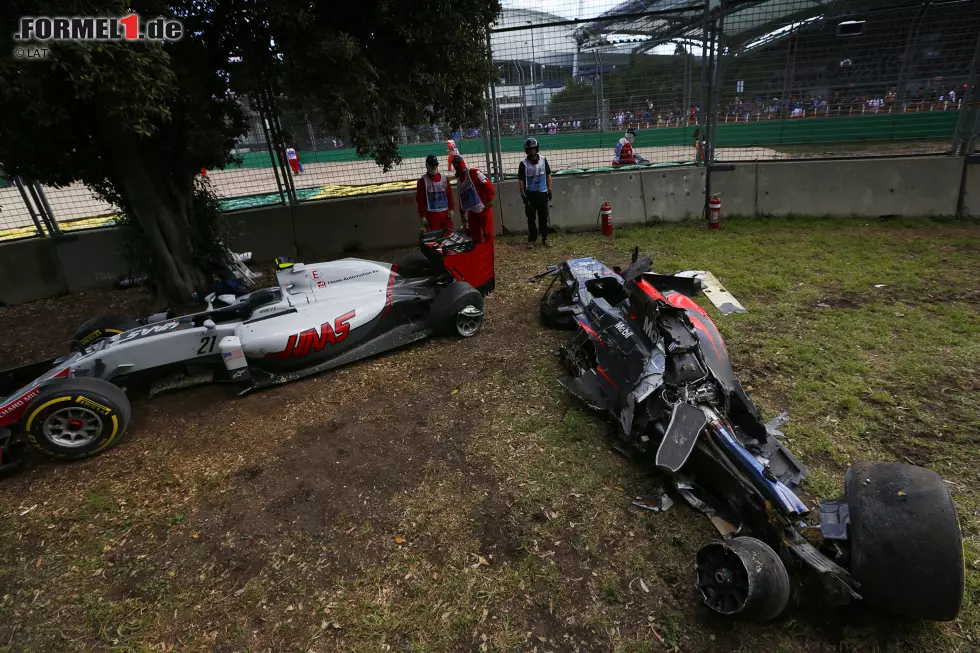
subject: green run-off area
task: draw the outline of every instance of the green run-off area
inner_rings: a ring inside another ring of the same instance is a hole
[[[719,124],[717,130],[717,147],[770,147],[784,145],[820,143],[825,144],[867,141],[895,141],[952,138],[959,113],[953,111],[928,112],[798,119],[764,120]],[[613,148],[622,135],[619,131],[561,133],[554,135],[536,135],[543,151],[554,150],[596,148]],[[635,142],[636,149],[641,153],[644,147],[693,145],[694,126],[668,128],[640,129]],[[355,161],[361,159],[353,148],[299,153],[302,163]],[[401,145],[400,149],[403,159],[422,158],[430,154],[446,157],[445,142]],[[260,168],[272,166],[268,152],[253,152],[242,155],[242,168]],[[463,156],[485,153],[484,140],[468,139],[457,142]],[[523,151],[524,136],[501,137],[501,148],[507,152]]]

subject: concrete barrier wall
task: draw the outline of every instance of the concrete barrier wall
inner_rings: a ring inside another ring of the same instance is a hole
[[[955,215],[963,177],[963,158],[925,157],[921,158],[818,161],[750,162],[736,164],[732,170],[712,172],[712,191],[721,195],[725,215],[824,215],[857,216],[904,215]],[[313,260],[387,248],[415,246],[419,227],[413,191],[386,194],[306,202],[293,207],[273,206],[228,213],[231,247],[236,251],[251,251],[260,262],[281,255]],[[673,167],[611,173],[558,176],[553,179],[552,225],[570,231],[595,229],[598,211],[603,201],[610,201],[616,225],[700,218],[705,196],[705,170],[693,167]],[[81,292],[111,286],[128,271],[118,247],[118,232],[104,228],[49,239],[32,239],[0,244],[0,303],[15,304],[70,292]],[[526,233],[527,225],[516,179],[499,183],[495,221],[495,233]],[[980,165],[969,165],[963,188],[963,213],[980,216]]]
[[[287,206],[273,206],[239,211],[226,214],[230,237],[229,247],[235,252],[251,252],[255,260],[271,260],[278,256],[296,257],[297,252],[292,213]]]
[[[863,216],[897,215],[912,216],[955,214],[963,162],[959,157],[932,157],[924,158],[893,159],[885,161],[865,160],[807,161],[758,164],[758,213],[766,215],[808,214],[812,215]]]
[[[53,240],[57,257],[69,293],[79,293],[111,286],[129,274],[129,267],[120,248],[118,229],[107,228],[70,233]]]
[[[18,304],[67,293],[68,289],[53,241],[49,239],[30,239],[0,244],[0,304]]]
[[[978,163],[966,166],[966,177],[963,190],[963,215],[970,216],[980,216],[980,161]]]

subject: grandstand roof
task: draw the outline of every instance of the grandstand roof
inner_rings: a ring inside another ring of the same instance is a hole
[[[845,10],[850,13],[876,8],[883,5],[916,4],[922,0],[801,0],[727,0],[724,27],[724,42],[731,54],[755,45],[760,41],[770,43],[781,38],[788,33],[788,26],[801,26],[818,21],[826,15],[834,15]],[[581,25],[575,32],[575,36],[584,47],[596,47],[604,44],[608,34],[630,34],[643,35],[650,38],[637,51],[643,51],[668,41],[679,40],[702,40],[705,0],[628,0],[588,23]],[[721,5],[721,0],[706,0],[710,12],[715,10]]]
[[[539,64],[571,66],[574,57],[581,49],[576,39],[577,24],[556,14],[521,8],[510,8],[505,6],[497,22],[491,27],[491,42],[494,61],[531,61]],[[649,40],[648,36],[606,33],[603,38],[602,49],[603,63],[626,63],[639,43]],[[590,54],[581,62],[593,61]]]

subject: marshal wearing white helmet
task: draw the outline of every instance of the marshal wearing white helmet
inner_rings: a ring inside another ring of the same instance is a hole
[[[636,137],[636,133],[634,129],[630,128],[626,132],[623,138],[619,140],[615,148],[612,164],[615,166],[624,165],[632,165],[639,162],[634,156],[632,144]]]

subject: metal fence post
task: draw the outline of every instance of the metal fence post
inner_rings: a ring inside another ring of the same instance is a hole
[[[39,192],[40,188],[36,181],[28,180],[26,184],[26,188],[34,202],[37,213],[47,229],[50,235],[61,235],[60,230],[54,222],[53,216],[51,215],[47,206],[46,201],[42,201]]]
[[[39,236],[43,237],[47,235],[29,198],[20,177],[14,177],[13,180],[34,223]]]
[[[962,154],[966,155],[972,153],[964,146],[968,143],[973,141],[972,135],[966,133],[967,119],[972,105],[976,103],[976,95],[973,89],[977,82],[978,70],[980,66],[980,32],[978,37],[970,67],[967,86],[960,104],[960,113],[954,133],[950,151],[950,156],[955,156],[962,143]],[[978,109],[978,115],[980,115],[980,109]]]
[[[712,114],[713,124],[711,128],[711,141],[708,154],[709,177],[710,175],[710,167],[714,162],[717,143],[717,129],[719,113],[722,107],[723,61],[725,36],[724,31],[724,21],[726,9],[726,0],[720,0],[717,17],[717,27],[715,31],[715,59],[713,69],[714,103]],[[710,199],[706,193],[706,201]]]

